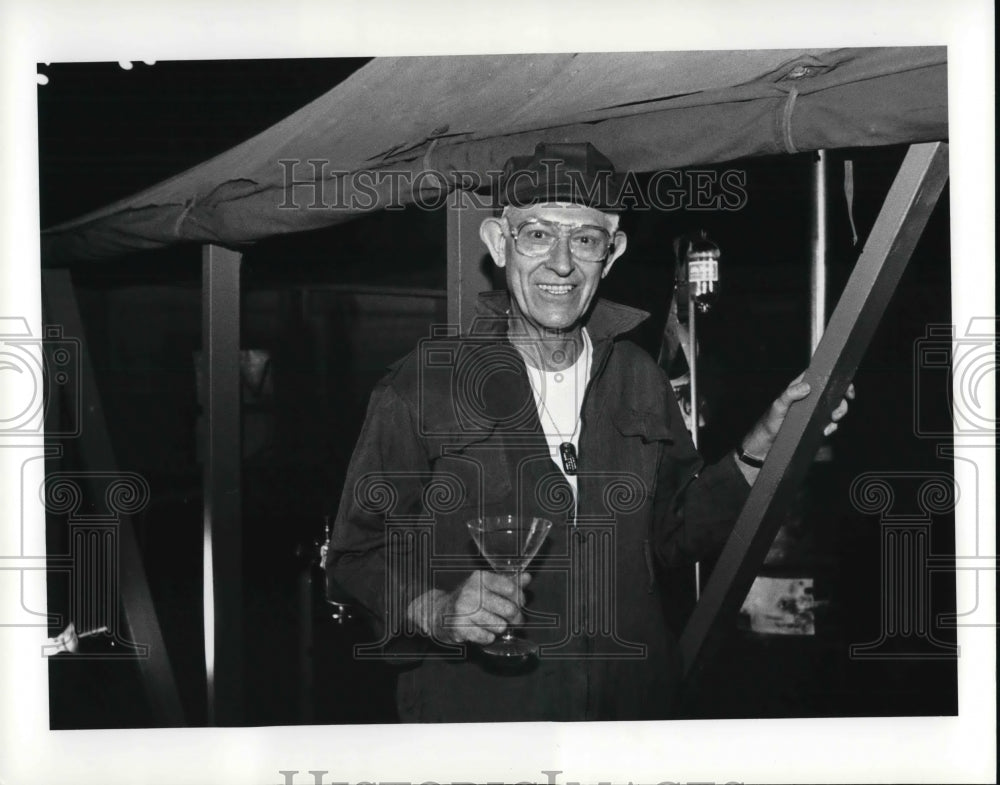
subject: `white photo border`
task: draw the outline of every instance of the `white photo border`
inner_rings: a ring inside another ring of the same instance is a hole
[[[812,46],[948,45],[950,90],[953,319],[960,331],[972,318],[994,315],[994,12],[989,2],[851,0],[823,6],[790,2],[654,4],[637,2],[546,4],[512,0],[470,14],[467,4],[434,2],[405,7],[380,0],[354,0],[333,6],[318,2],[151,2],[15,0],[0,3],[0,172],[0,316],[25,316],[36,335],[40,329],[36,62],[353,56],[503,52],[782,48]],[[314,781],[310,770],[329,771],[322,782],[531,782],[627,782],[996,781],[995,628],[959,628],[959,716],[955,718],[902,718],[539,725],[314,727],[49,732],[46,662],[37,654],[47,631],[43,628],[0,628],[0,783],[283,783],[282,770],[299,770],[295,783]],[[22,465],[40,485],[42,464],[18,449],[0,448],[1,556],[19,530]],[[956,514],[958,554],[973,534],[965,527],[980,505],[980,553],[995,553],[995,488],[983,498],[961,500]],[[970,452],[989,483],[995,475],[995,450]],[[0,571],[0,595],[11,588],[9,577]],[[995,589],[985,595],[995,623]],[[968,606],[960,581],[958,607]],[[31,518],[43,521],[39,504]]]

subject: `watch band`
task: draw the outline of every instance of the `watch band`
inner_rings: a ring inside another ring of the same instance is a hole
[[[748,453],[740,446],[737,452],[737,457],[739,461],[754,468],[761,468],[764,464],[764,459],[752,455]]]

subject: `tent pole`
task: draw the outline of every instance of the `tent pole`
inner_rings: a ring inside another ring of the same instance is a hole
[[[828,229],[827,192],[827,151],[818,149],[816,158],[812,163],[811,245],[812,251],[810,274],[810,354],[814,353],[825,330],[827,315],[827,237]]]
[[[830,414],[845,393],[907,265],[948,177],[948,144],[937,142],[911,145],[885,201],[879,215],[804,378],[812,387],[811,395],[791,407],[701,597],[681,637],[680,646],[686,676],[710,653],[732,622],[818,448]]]
[[[447,229],[447,282],[448,324],[466,335],[473,323],[478,293],[493,289],[491,270],[492,263],[484,263],[486,249],[479,236],[479,227],[482,220],[492,215],[492,210],[476,206],[468,193],[459,190],[451,193],[448,200]]]
[[[243,709],[243,661],[241,491],[240,306],[240,280],[241,254],[216,245],[205,245],[202,250],[203,288],[202,360],[206,382],[203,405],[204,441],[204,512],[203,561],[205,659],[207,686],[207,721],[209,725],[232,725],[241,722]]]

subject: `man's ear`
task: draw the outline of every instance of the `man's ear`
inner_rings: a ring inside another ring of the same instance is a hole
[[[498,267],[503,268],[506,264],[506,243],[507,239],[502,219],[490,217],[483,220],[480,225],[479,236],[487,247],[494,262]]]
[[[601,275],[602,279],[608,275],[614,262],[623,254],[627,246],[627,238],[624,232],[619,230],[615,232],[613,239],[613,250],[609,255],[605,262]]]

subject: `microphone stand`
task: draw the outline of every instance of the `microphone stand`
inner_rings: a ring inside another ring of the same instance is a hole
[[[689,271],[688,276],[688,319],[689,343],[688,360],[690,384],[691,409],[690,430],[692,441],[696,449],[698,448],[699,414],[697,391],[697,369],[696,316],[696,310],[695,293],[691,284]],[[700,561],[696,561],[694,566],[695,572],[695,598],[696,602],[700,600]]]

